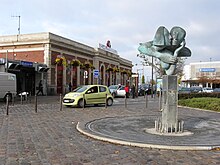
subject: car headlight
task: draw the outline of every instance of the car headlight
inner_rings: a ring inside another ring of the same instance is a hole
[[[66,97],[76,97],[80,95],[79,93],[69,93],[64,96]]]
[[[81,94],[74,94],[70,95],[73,97],[77,97]]]

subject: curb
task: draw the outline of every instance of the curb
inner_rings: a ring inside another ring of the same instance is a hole
[[[197,108],[190,107],[178,105],[178,107],[183,108],[196,110],[201,111],[203,111],[215,113],[220,113],[220,112],[216,111],[209,110]]]
[[[176,150],[198,150],[196,151],[218,150],[220,147],[220,146],[214,146],[216,147],[210,146],[177,146],[165,145],[149,144],[145,143],[131,142],[127,141],[119,140],[103,137],[96,135],[90,133],[85,131],[84,129],[80,128],[81,124],[82,125],[79,121],[76,126],[76,129],[82,134],[97,140],[108,142],[115,144],[125,145],[129,146],[145,148],[156,149]]]

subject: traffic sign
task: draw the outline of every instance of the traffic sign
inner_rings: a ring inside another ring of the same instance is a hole
[[[94,78],[98,78],[99,76],[99,70],[94,70],[93,72]]]

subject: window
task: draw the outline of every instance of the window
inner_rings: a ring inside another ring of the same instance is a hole
[[[106,92],[106,88],[102,86],[100,86],[99,89],[100,92]]]
[[[98,87],[96,86],[92,87],[87,91],[88,94],[93,93],[98,93]]]

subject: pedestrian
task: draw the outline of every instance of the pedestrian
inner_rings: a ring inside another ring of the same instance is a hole
[[[135,84],[133,84],[131,89],[132,95],[133,100],[135,97]]]
[[[43,92],[43,86],[42,81],[41,79],[38,85],[38,90],[37,94],[38,96],[40,92],[42,96],[44,95]]]
[[[129,88],[128,83],[125,87],[126,97],[127,98],[129,98]]]
[[[68,85],[69,91],[70,93],[72,90],[72,85],[70,81]]]

